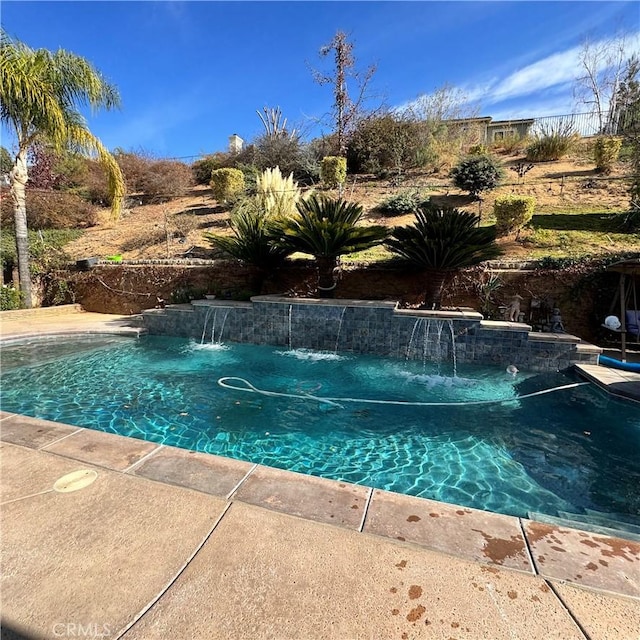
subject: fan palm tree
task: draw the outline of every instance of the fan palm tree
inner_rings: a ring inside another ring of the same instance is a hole
[[[79,110],[83,106],[109,109],[119,105],[119,97],[116,90],[83,58],[63,50],[53,53],[45,49],[33,49],[11,38],[3,30],[0,34],[0,115],[3,123],[16,133],[17,153],[9,176],[11,193],[14,204],[14,218],[20,286],[26,307],[32,306],[26,209],[26,186],[28,179],[27,154],[29,147],[38,141],[45,141],[57,150],[70,149],[90,155],[96,155],[104,166],[108,177],[109,190],[113,197],[112,210],[114,217],[118,216],[125,191],[124,181],[119,166],[100,141],[90,131]]]
[[[389,232],[382,226],[357,226],[363,214],[363,207],[356,203],[350,203],[340,198],[336,199],[313,195],[297,204],[297,215],[290,218],[275,221],[270,230],[280,246],[294,252],[298,251],[315,257],[318,273],[318,282],[317,286],[320,297],[332,297],[336,284],[335,272],[339,265],[339,256],[367,249],[383,241]]]
[[[429,275],[425,297],[425,305],[429,308],[439,308],[444,282],[448,274],[464,267],[476,265],[484,261],[497,257],[502,252],[495,242],[496,234],[495,227],[478,227],[479,216],[450,207],[438,208],[432,205],[419,209],[416,213],[416,221],[411,225],[396,228],[385,244],[392,250],[413,266],[426,270]]]

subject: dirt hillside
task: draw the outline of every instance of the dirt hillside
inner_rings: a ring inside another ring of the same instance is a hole
[[[511,168],[524,159],[517,156],[502,157],[506,175],[502,186],[487,195],[481,205],[483,217],[490,222],[493,202],[497,195],[508,194],[531,195],[536,198],[536,213],[531,230],[524,232],[518,240],[510,239],[501,241],[508,257],[521,257],[560,252],[571,253],[577,243],[583,253],[605,253],[640,248],[638,237],[612,233],[600,233],[601,222],[614,213],[624,211],[628,205],[628,182],[629,164],[620,162],[611,176],[603,177],[596,173],[592,161],[581,154],[562,161],[536,164],[521,180]],[[99,224],[85,231],[83,236],[65,247],[73,260],[94,256],[101,258],[116,254],[122,255],[123,259],[158,259],[192,257],[215,257],[202,235],[204,231],[228,233],[229,210],[214,200],[208,187],[200,186],[192,189],[188,194],[165,203],[140,205],[131,197],[132,205],[115,224],[104,210]],[[365,208],[367,221],[392,226],[411,223],[413,215],[389,217],[376,212],[376,206],[393,195],[416,190],[424,197],[431,197],[441,203],[477,212],[480,205],[451,185],[451,181],[447,176],[410,172],[399,185],[369,176],[349,176],[344,197],[360,202]],[[582,237],[585,231],[597,232],[586,239]]]

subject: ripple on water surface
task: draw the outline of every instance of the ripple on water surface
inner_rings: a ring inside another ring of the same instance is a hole
[[[301,350],[288,351],[256,346],[190,342],[184,339],[147,337],[137,340],[94,336],[90,339],[49,341],[3,348],[2,409],[273,466],[477,508],[522,516],[532,511],[554,515],[561,513],[619,513],[631,518],[640,516],[640,416],[635,408],[587,387],[502,404],[465,406],[469,402],[500,399],[510,400],[535,391],[572,382],[565,375],[511,376],[501,369],[459,366],[454,376],[450,362],[427,363]],[[320,402],[309,396],[419,402],[448,402],[456,406],[444,407],[373,405],[345,402],[341,407]],[[221,377],[244,378],[260,389],[298,396],[285,398],[255,395],[218,386]]]

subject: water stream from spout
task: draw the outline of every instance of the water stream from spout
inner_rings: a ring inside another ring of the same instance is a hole
[[[209,307],[206,312],[205,316],[203,329],[201,339],[201,344],[204,344],[205,337],[207,328],[208,322],[209,319],[213,310],[213,307]]]
[[[337,333],[334,351],[337,355],[341,332],[344,316],[346,311],[346,307],[343,307],[339,320],[338,330]]]

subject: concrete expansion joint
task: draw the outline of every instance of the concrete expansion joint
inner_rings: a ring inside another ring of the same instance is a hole
[[[119,640],[141,620],[144,616],[175,583],[188,567],[210,538],[222,520],[233,503],[229,502],[224,507],[222,511],[215,520],[212,526],[201,541],[178,570],[160,590],[132,619],[132,620],[115,635],[115,640]]]
[[[373,496],[374,488],[370,487],[367,496],[365,504],[363,509],[363,513],[361,521],[358,530],[359,533],[362,533],[363,531],[369,508],[371,501]]]
[[[540,575],[532,552],[528,538],[524,529],[524,527],[521,516],[517,518],[517,519],[521,534],[524,541],[525,549],[531,568],[533,575]]]
[[[254,464],[240,481],[236,485],[225,497],[226,501],[231,501],[233,496],[239,489],[242,485],[249,477],[259,466],[256,462]]]
[[[555,596],[561,607],[570,618],[584,639],[585,640],[592,640],[591,637],[564,601],[556,589],[552,582],[544,578],[543,579],[545,584]],[[561,581],[559,582],[563,583],[566,581]]]
[[[72,432],[45,444],[38,448],[37,450],[46,451],[49,453],[56,453],[54,452],[50,452],[47,448],[56,444],[73,436],[83,432],[85,429],[81,427],[76,430],[77,431]]]
[[[165,446],[161,442],[157,447],[145,455],[128,467],[121,472],[124,473],[129,473],[135,470],[139,466],[141,465],[158,452]]]

